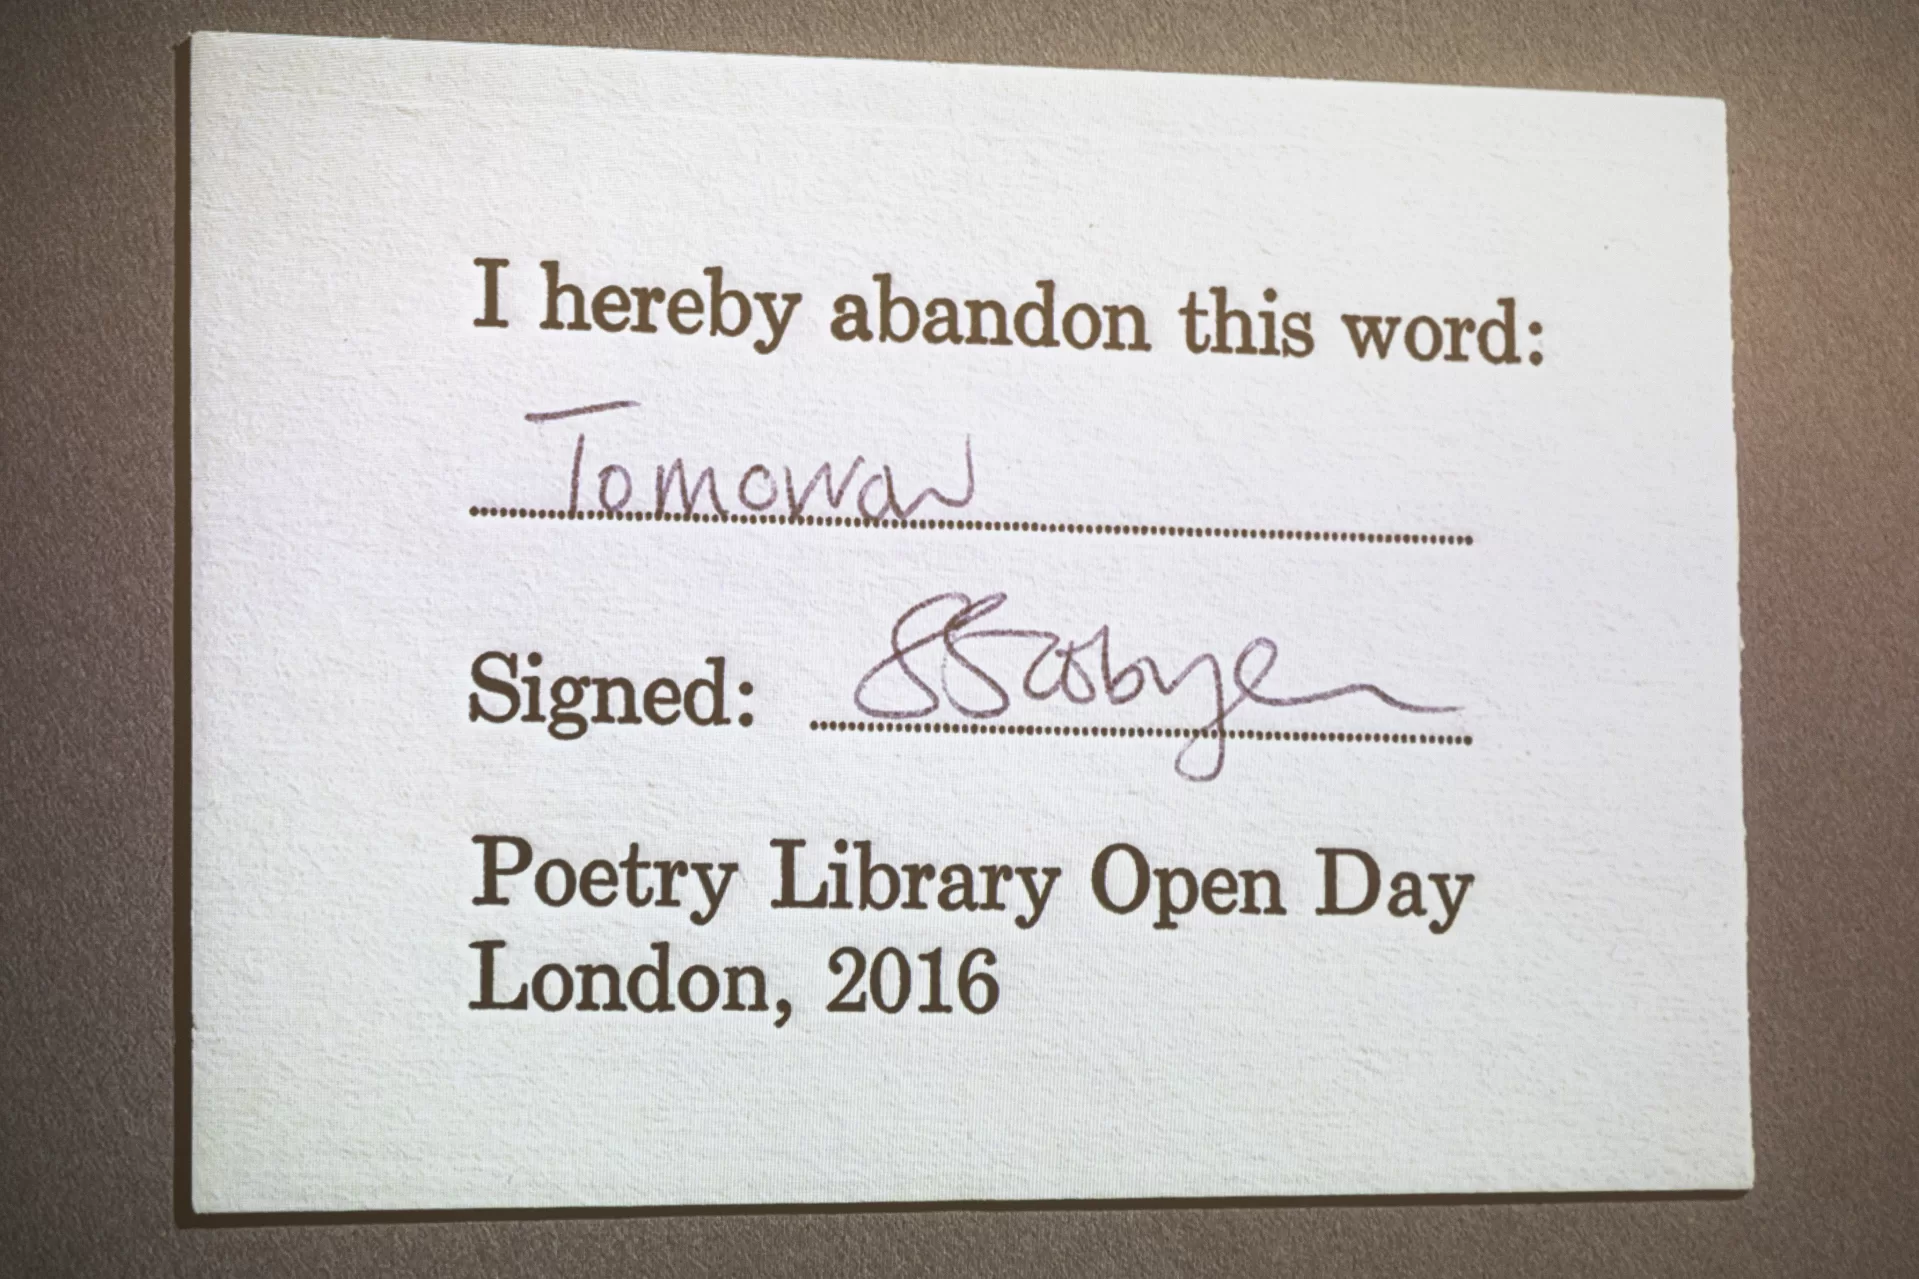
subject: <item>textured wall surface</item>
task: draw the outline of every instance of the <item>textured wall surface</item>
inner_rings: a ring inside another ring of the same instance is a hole
[[[1919,637],[1919,92],[1919,7],[1886,0],[1770,4],[1715,0],[1672,6],[1497,0],[1290,4],[989,0],[963,5],[501,3],[0,5],[0,368],[0,652],[0,877],[0,1272],[8,1274],[1266,1274],[1912,1274],[1919,1260]],[[1000,62],[1722,96],[1729,105],[1742,572],[1753,1080],[1758,1186],[1735,1199],[1295,1205],[1254,1208],[710,1216],[180,1230],[174,1222],[172,942],[174,45],[196,28]]]

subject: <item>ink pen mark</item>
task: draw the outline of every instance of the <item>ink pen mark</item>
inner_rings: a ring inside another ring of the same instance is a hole
[[[624,408],[638,407],[639,402],[631,400],[617,400],[563,410],[537,413],[531,412],[524,415],[526,422],[541,423],[560,420]]]
[[[984,627],[978,624],[1004,606],[1008,595],[997,591],[976,599],[960,592],[945,592],[914,603],[892,624],[889,654],[863,674],[853,692],[853,703],[864,715],[881,722],[918,721],[946,706],[968,721],[995,720],[1014,705],[1010,676],[989,673],[984,658],[961,647],[992,641],[1012,641],[1024,647],[1025,671],[1016,688],[1030,701],[1045,702],[1059,695],[1072,704],[1126,705],[1150,690],[1162,697],[1173,697],[1191,678],[1209,694],[1211,718],[1192,734],[1173,761],[1176,773],[1190,782],[1212,781],[1224,769],[1229,716],[1245,704],[1285,709],[1365,694],[1401,713],[1431,715],[1461,711],[1461,706],[1420,704],[1399,698],[1366,681],[1300,694],[1282,695],[1261,688],[1279,660],[1279,645],[1263,635],[1248,642],[1229,665],[1211,652],[1196,656],[1169,678],[1154,658],[1144,655],[1114,670],[1109,625],[1100,625],[1085,641],[1067,641],[1061,633],[1043,629]],[[938,689],[908,659],[925,649],[936,649]],[[1203,743],[1211,744],[1210,756],[1189,765],[1188,755]]]

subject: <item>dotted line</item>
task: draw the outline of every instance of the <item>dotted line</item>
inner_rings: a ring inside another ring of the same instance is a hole
[[[1006,735],[1019,736],[1211,739],[1219,736],[1219,730],[1185,728],[1018,725],[880,720],[848,721],[811,720],[808,727],[813,732],[888,733],[898,732],[970,735]],[[1473,737],[1465,735],[1259,730],[1225,730],[1227,740],[1315,743],[1364,743],[1447,746],[1472,746]]]
[[[1426,534],[1263,528],[944,519],[877,519],[864,517],[757,514],[689,514],[618,511],[573,511],[557,508],[497,507],[472,506],[468,514],[474,518],[793,525],[820,527],[860,527],[891,530],[934,530],[1212,538],[1234,538],[1434,545],[1474,545],[1471,534]]]

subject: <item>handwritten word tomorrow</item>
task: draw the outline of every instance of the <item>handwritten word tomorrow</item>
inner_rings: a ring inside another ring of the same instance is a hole
[[[796,485],[793,467],[782,465],[780,478],[764,463],[744,468],[724,499],[715,467],[703,467],[690,482],[684,457],[655,467],[652,512],[656,516],[669,514],[669,503],[676,501],[679,515],[694,515],[704,500],[713,515],[730,516],[738,509],[761,514],[783,503],[787,517],[799,519],[817,494],[836,512],[852,493],[854,510],[866,520],[911,519],[929,500],[951,510],[969,506],[977,491],[970,437],[964,443],[965,489],[959,496],[950,496],[931,485],[903,502],[892,465],[882,464],[854,485],[868,461],[859,454],[841,472],[836,486],[833,464],[824,461],[802,485]],[[609,513],[623,512],[633,500],[635,485],[629,468],[612,462],[597,470],[597,498],[598,510]],[[584,432],[576,440],[569,489],[568,514],[578,513],[586,442]]]

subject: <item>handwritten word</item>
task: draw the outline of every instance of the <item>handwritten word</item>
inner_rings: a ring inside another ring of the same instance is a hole
[[[841,472],[836,485],[833,464],[823,461],[808,479],[797,485],[792,466],[781,466],[778,479],[769,464],[755,464],[740,472],[726,499],[722,497],[715,467],[703,467],[689,484],[687,462],[682,456],[655,468],[652,514],[666,516],[670,500],[676,501],[679,515],[693,515],[704,499],[713,515],[730,516],[729,499],[750,513],[762,513],[782,504],[787,517],[799,519],[818,495],[835,512],[852,496],[851,507],[867,520],[909,520],[929,501],[953,510],[970,506],[976,491],[974,463],[969,437],[964,441],[965,489],[960,496],[950,496],[931,485],[904,502],[891,464],[883,464],[859,478],[868,461],[860,454]],[[634,497],[633,475],[625,465],[612,463],[597,468],[597,508],[608,513],[623,512]],[[587,436],[577,436],[570,479],[568,514],[578,513]]]
[[[1190,736],[1174,760],[1176,773],[1190,781],[1212,781],[1224,770],[1228,718],[1246,702],[1274,708],[1296,707],[1365,693],[1401,713],[1424,714],[1454,713],[1462,707],[1409,703],[1370,683],[1355,683],[1290,697],[1267,692],[1261,687],[1278,660],[1278,647],[1272,639],[1258,636],[1247,643],[1232,662],[1230,701],[1225,664],[1212,652],[1195,656],[1169,680],[1156,659],[1143,655],[1114,670],[1109,625],[1101,625],[1084,641],[1062,643],[1063,635],[1050,630],[985,627],[980,624],[1007,603],[1003,591],[975,599],[961,592],[946,592],[923,599],[906,610],[891,626],[891,653],[864,673],[854,690],[853,702],[865,715],[885,721],[919,720],[946,706],[970,720],[992,719],[1004,714],[1014,703],[1005,683],[987,670],[978,647],[999,640],[1032,646],[1018,689],[1030,701],[1045,702],[1058,696],[1073,704],[1127,705],[1149,689],[1170,698],[1194,676],[1210,694],[1212,717]],[[942,658],[938,691],[910,659],[930,649]],[[1188,763],[1190,754],[1204,745],[1209,758]],[[954,691],[954,670],[962,672],[962,690]]]

